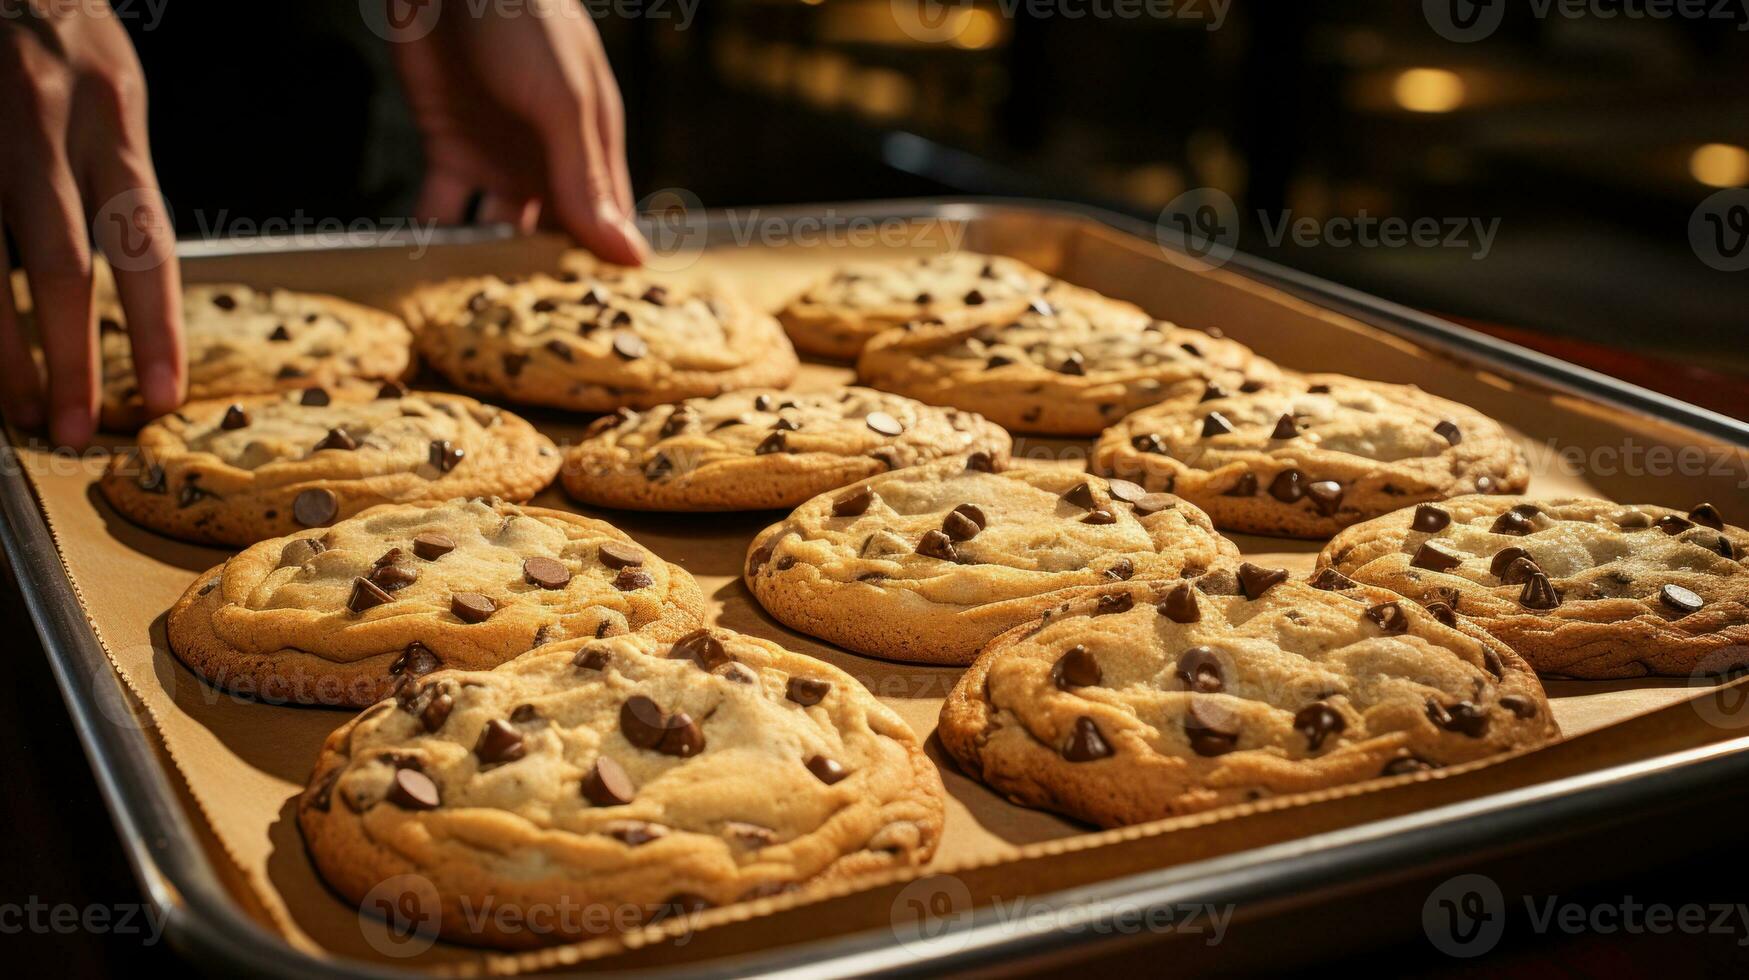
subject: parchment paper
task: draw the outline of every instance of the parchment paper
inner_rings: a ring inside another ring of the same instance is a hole
[[[305,951],[461,971],[511,971],[609,956],[606,966],[673,964],[891,923],[898,882],[870,885],[833,898],[804,894],[707,913],[681,943],[659,931],[514,957],[440,944],[407,959],[378,922],[328,891],[312,872],[296,828],[293,804],[322,741],[347,712],[259,704],[210,689],[178,664],[164,642],[164,612],[198,574],[222,561],[226,552],[172,541],[131,525],[105,504],[95,488],[102,454],[75,458],[27,448],[20,453],[92,625],[139,704],[111,720],[149,727],[240,906]],[[1516,428],[1533,460],[1535,494],[1595,493],[1627,501],[1687,506],[1701,499],[1731,500],[1739,472],[1650,477],[1563,467],[1559,448],[1697,444],[1693,432],[1540,391],[1523,389],[1347,319],[1263,289],[1233,274],[1170,258],[1153,247],[1076,219],[910,225],[902,242],[856,248],[854,258],[932,251],[956,244],[1017,255],[1076,282],[1140,303],[1157,316],[1224,331],[1290,367],[1406,382],[1471,403]],[[1605,731],[1596,731],[1704,692],[1683,678],[1645,681],[1548,685],[1567,743],[1495,765],[1440,773],[1382,790],[1350,789],[1107,833],[1007,803],[957,771],[930,740],[949,793],[948,827],[932,871],[953,871],[975,900],[1031,894],[1263,844],[1729,735],[1692,708],[1673,709]],[[776,625],[753,601],[737,577],[748,540],[780,513],[688,516],[595,512],[576,506],[553,488],[536,502],[602,516],[694,575],[714,604],[718,624],[778,641],[850,671],[926,737],[959,670],[889,663],[842,652]],[[316,289],[386,306],[417,281],[465,273],[551,268],[559,245],[540,239],[429,250],[417,258],[394,250],[257,255],[189,260],[185,278]],[[752,246],[710,251],[672,276],[728,281],[771,309],[852,251],[849,246]],[[1239,536],[1250,558],[1308,571],[1319,543]],[[1079,465],[1091,441],[1018,439],[1015,456],[1039,465]],[[562,444],[574,438],[587,418],[527,410],[529,417]],[[815,388],[851,380],[846,367],[809,363],[796,387]]]

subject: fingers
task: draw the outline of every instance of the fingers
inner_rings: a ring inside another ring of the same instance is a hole
[[[571,105],[538,124],[546,149],[551,201],[559,223],[582,245],[606,261],[627,265],[641,265],[648,247],[621,204],[596,121],[595,92],[580,91]],[[581,83],[592,87],[592,78]]]
[[[61,444],[79,448],[87,444],[95,430],[99,388],[92,297],[91,260],[80,199],[64,154],[57,147],[41,161],[40,183],[24,192],[12,192],[0,205],[9,215],[7,220],[18,247],[20,261],[29,282],[35,319],[40,332],[48,376],[50,437]]]
[[[183,402],[187,386],[182,325],[180,275],[170,223],[150,163],[123,152],[95,172],[89,182],[87,202],[104,202],[93,216],[94,236],[110,260],[130,337],[136,378],[147,415],[154,417],[171,412]]]
[[[477,221],[483,224],[510,224],[521,234],[531,234],[536,228],[540,212],[539,200],[532,199],[519,199],[489,191],[484,197],[479,210]]]
[[[460,224],[465,217],[474,188],[468,180],[457,174],[444,170],[428,170],[415,206],[415,214],[419,218],[444,224]]]
[[[629,217],[635,217],[632,189],[626,157],[623,100],[614,75],[604,53],[590,60],[598,88],[598,96],[595,102],[595,120],[604,158],[612,174],[615,196],[624,214]]]
[[[21,428],[38,429],[43,423],[42,398],[42,382],[36,361],[18,319],[11,282],[7,281],[0,290],[0,404],[9,420]],[[0,232],[0,272],[10,268],[10,259],[4,234]],[[0,210],[0,230],[5,227],[5,213]]]

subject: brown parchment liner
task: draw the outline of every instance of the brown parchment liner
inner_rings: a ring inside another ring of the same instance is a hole
[[[898,891],[913,877],[950,873],[966,885],[974,903],[1033,895],[1291,839],[1728,738],[1739,732],[1679,703],[1715,690],[1682,678],[1549,684],[1551,702],[1567,740],[1552,747],[1465,766],[1244,805],[1145,825],[1102,832],[1004,801],[953,767],[931,737],[930,756],[942,767],[949,798],[945,836],[934,863],[919,871],[750,902],[636,932],[523,954],[501,954],[440,943],[414,957],[388,957],[371,947],[387,930],[323,887],[304,854],[292,804],[323,740],[349,713],[258,704],[207,688],[175,661],[164,642],[163,613],[188,584],[227,553],[167,539],[130,525],[104,503],[94,487],[104,461],[25,448],[19,451],[80,603],[135,703],[104,708],[114,722],[148,728],[197,831],[241,909],[305,952],[460,974],[509,973],[593,963],[612,968],[672,966],[893,925]],[[1676,426],[1489,375],[1362,324],[1081,219],[1007,210],[985,220],[888,225],[877,239],[854,243],[766,244],[659,258],[656,270],[681,279],[729,282],[770,310],[839,261],[964,247],[1013,255],[1187,326],[1219,328],[1288,367],[1415,384],[1490,413],[1508,426],[1531,455],[1533,495],[1584,493],[1684,508],[1707,498],[1724,505],[1742,498],[1744,454]],[[552,488],[535,502],[604,517],[699,579],[719,623],[828,660],[859,678],[926,737],[959,669],[896,664],[852,655],[791,632],[765,616],[738,580],[746,541],[780,514],[665,516],[579,508]],[[477,272],[523,272],[555,266],[561,244],[542,239],[420,249],[248,255],[187,260],[184,278],[315,289],[387,308],[418,281]],[[1574,469],[1554,451],[1630,446],[1707,447],[1724,463],[1701,473],[1633,474],[1594,455]],[[1308,572],[1319,543],[1235,535],[1249,558]],[[1017,438],[1014,457],[1035,465],[1080,465],[1092,441]],[[535,410],[525,414],[561,445],[576,438],[587,417]],[[817,388],[851,380],[848,367],[805,363],[796,388]]]

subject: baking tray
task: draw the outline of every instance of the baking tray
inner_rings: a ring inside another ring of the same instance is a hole
[[[1702,689],[1700,710],[1679,703],[1522,758],[1511,780],[1485,768],[1383,796],[1376,820],[1325,827],[1313,812],[1258,812],[1247,819],[1294,821],[1293,839],[1137,872],[1141,836],[1107,835],[1084,855],[1084,869],[1043,882],[1028,895],[1039,914],[1017,923],[994,912],[978,867],[955,871],[971,902],[900,940],[894,920],[818,941],[764,949],[737,948],[733,926],[700,932],[688,962],[663,967],[657,955],[635,951],[595,965],[648,974],[721,975],[794,972],[822,975],[962,971],[1037,964],[1137,938],[1108,917],[1203,902],[1257,910],[1301,906],[1336,888],[1349,892],[1476,854],[1578,834],[1625,814],[1695,798],[1749,775],[1749,735],[1735,732],[1733,691]],[[164,913],[170,939],[199,964],[268,975],[396,976],[380,964],[320,958],[294,947],[240,907],[235,886],[214,857],[209,833],[95,634],[10,443],[0,473],[0,538],[145,898]],[[1213,269],[1184,254],[1169,257],[1202,277],[1236,277],[1384,332],[1419,350],[1431,350],[1508,384],[1543,390],[1576,403],[1624,410],[1736,448],[1749,447],[1749,425],[1242,254]],[[778,223],[930,222],[966,228],[973,248],[981,227],[1031,227],[1043,242],[1072,229],[1097,228],[1153,245],[1155,228],[1121,216],[1058,205],[1017,201],[909,201],[759,210],[760,220]],[[894,881],[806,907],[801,912],[855,923],[902,898],[907,882]],[[202,260],[251,255],[294,257],[332,245],[293,239],[273,242],[203,242],[182,247],[192,271]],[[704,248],[746,244],[744,217],[688,214],[684,233]],[[422,246],[463,249],[507,242],[499,231],[442,232]],[[398,250],[421,244],[390,236],[367,247]],[[1171,310],[1161,298],[1128,297]],[[1222,319],[1222,311],[1200,311],[1202,319]],[[1049,268],[1053,257],[1024,255]],[[1199,310],[1180,318],[1200,326]],[[1246,340],[1242,323],[1227,330]]]

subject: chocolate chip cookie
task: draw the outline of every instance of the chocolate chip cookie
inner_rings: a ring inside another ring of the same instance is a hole
[[[669,643],[633,636],[560,645],[489,672],[440,671],[408,682],[394,699],[377,705],[330,735],[298,806],[299,825],[321,876],[355,904],[392,875],[419,874],[433,886],[441,904],[440,935],[455,942],[516,948],[570,941],[637,927],[653,919],[927,862],[940,838],[945,813],[940,778],[911,729],[845,672],[767,641],[722,630],[699,631]],[[531,914],[467,916],[468,908],[506,909]],[[550,912],[566,908],[610,915],[564,918]]]
[[[969,663],[989,639],[1059,601],[1066,590],[1095,584],[1198,575],[1221,559],[1237,557],[1236,546],[1214,532],[1205,513],[1178,498],[1060,467],[1031,467],[991,473],[989,459],[973,456],[969,465],[941,462],[880,475],[812,499],[754,538],[744,574],[750,590],[767,611],[786,625],[854,651],[898,660],[953,664]]]
[[[1194,404],[1210,384],[1237,392],[1258,390],[1279,380],[1280,369],[1235,341],[1155,320],[1135,306],[1062,283],[1037,297],[983,306],[911,322],[872,338],[857,363],[860,382],[928,402],[976,411],[1011,430],[1063,435],[1094,435],[1132,411],[1159,403]]]
[[[1217,569],[1198,581],[1138,583],[1089,591],[996,639],[962,677],[944,705],[938,732],[944,746],[967,770],[1009,798],[1105,826],[1118,826],[1471,761],[1546,742],[1558,734],[1541,687],[1527,664],[1468,624],[1449,625],[1433,612],[1383,589],[1350,586],[1336,591],[1289,579],[1286,571],[1247,564]]]
[[[312,387],[299,391],[192,403],[147,425],[139,435],[139,452],[115,455],[99,483],[106,498],[124,516],[154,530],[197,542],[238,546],[336,522],[377,504],[445,501],[456,497],[495,496],[518,502],[531,498],[553,480],[562,460],[552,442],[516,415],[460,395],[409,391],[397,382],[378,384],[354,382],[332,388]]]
[[[1473,493],[1511,494],[1526,489],[1529,473],[1523,453],[1498,423],[1467,407],[1406,386],[1364,381],[1337,375],[1311,375],[1268,390],[1246,393],[1211,384],[1196,405],[1173,404],[1136,412],[1105,432],[1097,442],[1092,470],[1136,481],[1149,489],[1174,492],[1206,510],[1217,527],[1232,531],[1325,538],[1348,526],[1411,504]]]
[[[791,508],[817,494],[878,473],[944,458],[982,453],[999,466],[1005,465],[1011,442],[1006,432],[975,414],[927,406],[902,397],[861,387],[818,393],[791,393],[775,390],[742,391],[655,408],[644,414],[625,410],[598,420],[567,456],[562,481],[570,494],[585,504],[665,512]]]
[[[231,284],[187,285],[181,302],[190,400],[225,398],[316,386],[333,386],[351,378],[388,380],[404,378],[411,371],[411,334],[395,315],[330,296]],[[148,421],[142,405],[122,307],[109,265],[100,261],[94,264],[94,301],[100,326],[101,426],[111,431],[132,431]]]
[[[854,359],[872,337],[886,329],[921,318],[1038,295],[1056,280],[1016,259],[969,252],[952,252],[896,262],[864,262],[845,266],[792,301],[777,315],[797,348],[811,354],[845,360]]]
[[[440,668],[489,669],[547,643],[644,631],[669,640],[700,625],[705,609],[702,591],[687,572],[649,553],[610,525],[580,515],[475,498],[436,505],[398,504],[378,506],[332,526],[259,542],[199,578],[169,612],[168,634],[172,650],[188,667],[217,687],[270,700],[360,707],[377,702],[401,683]]]
[[[569,272],[518,279],[483,277],[451,281],[417,290],[406,305],[420,352],[436,370],[464,389],[524,403],[603,413],[620,407],[641,408],[748,387],[784,387],[793,379],[797,366],[794,350],[775,320],[728,293],[704,293],[656,282],[636,272],[605,268],[593,274]]]
[[[1716,507],[1705,503],[1686,511],[1648,505],[1624,506],[1601,500],[1468,496],[1407,509],[1352,527],[1332,540],[1319,556],[1320,566],[1359,582],[1384,587],[1465,617],[1491,632],[1543,674],[1583,678],[1611,678],[1722,673],[1749,662],[1749,531],[1726,523]]]

